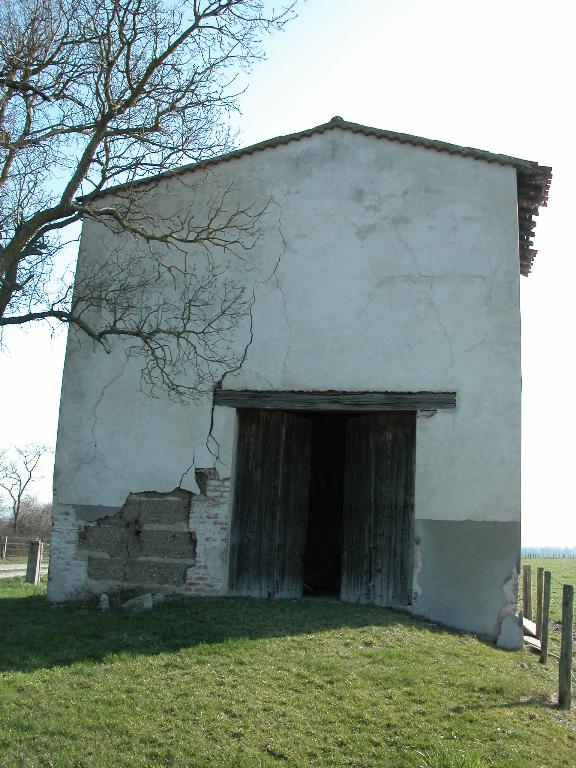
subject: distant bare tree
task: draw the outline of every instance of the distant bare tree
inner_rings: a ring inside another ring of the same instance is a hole
[[[14,448],[13,453],[5,450],[0,453],[0,489],[4,491],[8,498],[8,511],[14,531],[18,528],[22,513],[27,507],[27,497],[30,492],[30,485],[36,480],[40,479],[39,470],[39,465],[42,459],[50,450],[47,446],[37,444]]]
[[[249,313],[251,302],[242,283],[228,278],[226,260],[254,247],[267,201],[241,206],[235,203],[234,189],[214,189],[213,198],[196,209],[163,216],[150,214],[154,185],[133,186],[138,179],[189,162],[198,163],[232,148],[227,117],[236,108],[235,77],[261,56],[261,35],[286,24],[291,9],[268,13],[262,0],[4,0],[0,16],[0,328],[36,321],[70,324],[108,350],[116,339],[128,340],[127,354],[143,356],[142,380],[152,394],[159,386],[182,398],[206,390],[222,367],[234,368],[242,360],[233,343],[234,331]],[[86,219],[99,222],[123,241],[78,277],[73,292],[70,277],[55,275],[54,260],[65,243],[65,230]],[[126,239],[130,239],[133,257],[125,259]],[[124,185],[112,195],[101,194],[118,183]],[[176,248],[183,255],[179,261],[169,258]]]
[[[10,516],[2,516],[2,512],[0,509],[0,534],[10,536],[15,534],[19,537],[23,536],[32,539],[41,539],[45,541],[50,539],[52,523],[52,504],[48,502],[40,502],[36,496],[27,495],[23,498],[16,528],[15,529]]]

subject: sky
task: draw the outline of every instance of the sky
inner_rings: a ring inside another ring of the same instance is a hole
[[[311,0],[297,4],[297,18],[262,44],[268,59],[255,65],[247,80],[248,88],[240,99],[241,113],[237,119],[240,146],[311,127],[338,115],[349,121],[508,154],[552,166],[553,176],[548,208],[542,210],[536,231],[537,258],[530,277],[521,279],[523,400],[522,491],[522,544],[527,545],[576,546],[576,520],[572,488],[574,457],[572,437],[576,432],[576,410],[558,400],[573,378],[573,296],[576,267],[571,229],[571,178],[575,176],[573,94],[572,20],[569,3],[502,0],[477,4],[440,0],[361,0]],[[5,349],[0,354],[1,421],[0,446],[38,442],[55,445],[61,375],[64,356],[65,331],[51,338],[46,328],[36,327],[7,333]],[[34,491],[44,501],[51,497],[51,461],[48,456]]]

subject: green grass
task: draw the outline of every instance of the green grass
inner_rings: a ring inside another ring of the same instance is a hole
[[[0,565],[17,565],[26,564],[27,560],[27,555],[8,555],[7,557],[0,559]]]
[[[522,558],[522,564],[529,564],[531,567],[532,585],[532,602],[533,612],[535,615],[536,597],[536,590],[537,568],[542,567],[546,570],[550,571],[552,575],[551,588],[550,617],[553,622],[561,622],[562,592],[562,584],[571,584],[576,586],[576,558]],[[519,604],[522,605],[522,576],[520,576],[519,583]]]
[[[555,669],[542,667],[529,652],[507,653],[464,635],[381,608],[312,601],[261,601],[245,599],[173,599],[146,613],[132,614],[116,608],[101,614],[92,603],[50,607],[43,591],[15,579],[0,582],[0,768],[132,768],[166,766],[173,768],[299,766],[348,766],[352,768],[563,768],[574,768],[576,749],[575,717],[554,708]]]
[[[21,568],[27,566],[27,556],[22,556],[16,555],[14,556],[8,556],[5,558],[0,559],[0,567],[5,566],[7,570],[8,567],[17,568]],[[49,560],[43,557],[41,563],[41,568],[47,568]]]
[[[25,566],[27,563],[27,559],[28,559],[26,554],[19,554],[15,555],[8,555],[4,558],[0,558],[0,566]],[[45,555],[43,555],[41,563],[42,567],[48,567],[49,558]]]

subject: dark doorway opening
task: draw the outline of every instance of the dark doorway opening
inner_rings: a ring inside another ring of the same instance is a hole
[[[304,595],[324,597],[329,596],[339,597],[341,584],[342,531],[346,445],[346,429],[348,414],[320,412],[308,415],[312,423],[311,468],[308,519],[303,573]]]
[[[230,534],[229,587],[231,594],[265,597],[333,596],[347,602],[386,605],[409,605],[412,598],[416,424],[416,412],[401,412],[286,411],[254,408],[239,410],[232,521]]]

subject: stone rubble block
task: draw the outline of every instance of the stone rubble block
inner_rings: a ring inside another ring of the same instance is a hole
[[[152,602],[153,606],[154,606],[163,602],[166,600],[166,595],[163,593],[157,593],[152,595]]]
[[[186,523],[188,518],[190,503],[189,496],[191,495],[187,492],[185,497],[181,498],[176,497],[147,499],[141,501],[139,519],[143,525],[159,523],[166,524],[177,524]]]
[[[121,608],[135,611],[153,609],[153,599],[151,593],[145,593],[129,600],[122,604]]]

